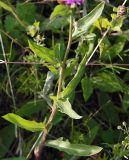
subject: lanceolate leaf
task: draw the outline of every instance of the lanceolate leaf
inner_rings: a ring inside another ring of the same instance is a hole
[[[78,156],[90,156],[98,153],[103,149],[100,147],[91,145],[79,144],[71,144],[71,143],[67,141],[63,141],[62,138],[60,138],[56,140],[50,140],[46,142],[46,146],[52,147],[58,149],[58,150],[66,152],[68,154]]]
[[[5,3],[1,1],[0,2],[0,7],[1,7],[8,11],[12,13],[14,13],[13,9],[8,5]]]
[[[35,43],[31,41],[29,41],[29,46],[31,50],[41,58],[45,60],[45,61],[50,63],[53,64],[57,64],[56,58],[54,57],[56,57],[54,51],[43,46],[40,46]]]
[[[70,103],[68,99],[64,100],[58,100],[57,102],[57,106],[61,112],[66,114],[70,117],[74,119],[79,119],[83,117],[79,115],[72,109],[72,108]]]
[[[87,53],[85,55],[79,65],[77,71],[72,80],[71,80],[63,91],[61,96],[64,98],[70,97],[68,96],[74,91],[81,79],[83,74],[84,74],[86,61],[87,61],[87,55],[90,55],[92,52],[94,46],[94,42],[92,40],[89,45],[89,49]]]
[[[87,15],[83,17],[79,20],[78,19],[77,25],[72,35],[73,39],[75,39],[79,37],[88,32],[89,27],[100,17],[104,8],[104,4],[103,2],[101,3],[95,8]]]
[[[116,75],[111,72],[107,71],[103,71],[105,72],[101,72],[96,75],[97,76],[92,77],[92,80],[91,78],[94,87],[100,89],[101,91],[108,92],[117,92],[121,91],[119,92],[124,92],[125,85],[124,84],[122,80]]]
[[[123,53],[122,52],[124,47],[126,43],[126,38],[121,36],[122,37],[117,37],[117,38],[114,45],[111,46],[106,49],[104,48],[101,54],[101,59],[104,60],[109,60],[114,58],[118,56],[121,56],[121,58]],[[104,42],[106,42],[105,45],[106,47],[107,43],[106,45],[107,41]]]
[[[9,113],[3,116],[2,117],[8,121],[17,125],[20,127],[33,132],[40,131],[41,131],[45,128],[45,124],[41,122],[40,123],[33,121],[26,120],[21,117],[17,115],[12,113]]]

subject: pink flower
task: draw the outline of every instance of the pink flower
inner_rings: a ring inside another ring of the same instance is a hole
[[[69,5],[74,5],[75,4],[80,5],[84,3],[84,0],[63,0],[63,3]]]

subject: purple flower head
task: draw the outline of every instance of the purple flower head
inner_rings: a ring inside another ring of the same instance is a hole
[[[84,0],[63,0],[63,3],[69,5],[77,5],[75,4],[80,5],[84,3]]]

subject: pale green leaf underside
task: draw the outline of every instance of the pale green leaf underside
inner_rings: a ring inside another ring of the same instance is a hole
[[[78,144],[71,144],[70,142],[66,141],[62,141],[62,138],[60,138],[56,140],[50,140],[46,142],[46,146],[52,147],[58,149],[58,150],[66,152],[68,154],[78,156],[91,156],[98,153],[102,150],[102,148],[97,146],[92,145]]]
[[[104,8],[104,2],[101,3],[96,7],[87,15],[78,20],[77,25],[72,35],[73,39],[75,39],[79,37],[88,32],[89,27],[100,17]]]
[[[68,99],[64,100],[58,100],[57,103],[57,107],[59,108],[60,112],[67,114],[68,116],[74,119],[79,119],[83,117],[79,115],[72,109],[72,108],[70,103]]]
[[[21,117],[17,115],[12,113],[9,113],[3,116],[2,117],[6,120],[12,123],[17,125],[22,128],[26,129],[26,130],[34,132],[38,131],[42,131],[45,127],[45,124],[41,122],[40,123],[33,121],[26,120]]]

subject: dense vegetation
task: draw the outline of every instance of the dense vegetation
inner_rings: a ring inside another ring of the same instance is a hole
[[[129,119],[129,88],[128,84],[129,80],[129,32],[128,1],[114,0],[110,1],[86,0],[83,5],[70,6],[53,1],[13,0],[0,0],[0,96],[0,113],[1,117],[0,122],[0,159],[5,160],[23,160],[27,159],[60,160],[116,160],[128,159],[129,155],[129,129],[128,125]]]

